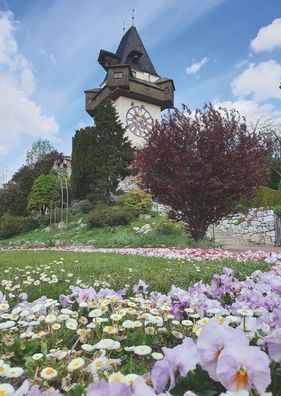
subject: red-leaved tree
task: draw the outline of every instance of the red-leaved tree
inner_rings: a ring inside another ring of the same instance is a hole
[[[192,112],[185,107],[180,111],[175,109],[163,118],[161,124],[156,124],[143,149],[139,152],[137,160],[141,170],[144,185],[165,204],[170,206],[180,219],[186,222],[191,236],[197,241],[201,240],[206,233],[208,227],[233,211],[241,196],[251,196],[256,187],[265,183],[267,179],[270,160],[271,145],[267,135],[260,132],[254,132],[247,129],[245,119],[240,117],[236,110],[216,109],[211,105],[205,105],[203,109]]]

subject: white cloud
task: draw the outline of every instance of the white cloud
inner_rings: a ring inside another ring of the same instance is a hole
[[[251,63],[248,68],[241,73],[232,83],[231,85],[234,95],[240,97],[246,97],[250,95],[253,99],[258,101],[272,98],[276,98],[280,99],[280,91],[279,86],[281,79],[281,65],[274,60],[268,60],[270,61],[263,62],[256,65]]]
[[[43,114],[41,107],[32,101],[30,97],[35,92],[35,78],[31,66],[19,51],[14,35],[17,25],[11,12],[2,12],[0,15],[0,92],[2,93],[0,97],[0,152],[5,153],[8,147],[16,143],[19,137],[23,135],[52,138],[57,134],[59,127],[54,117],[50,117]]]
[[[277,18],[269,25],[262,27],[259,31],[256,37],[251,41],[250,45],[251,49],[255,52],[267,51],[271,51],[276,48],[281,47],[281,18]]]
[[[202,60],[196,63],[193,63],[191,66],[187,67],[186,68],[186,72],[188,75],[195,74],[209,61],[209,58],[207,57],[205,57],[201,59]]]
[[[260,119],[270,119],[280,123],[281,119],[281,110],[276,109],[274,105],[269,103],[263,104],[259,104],[252,100],[238,99],[239,100],[215,102],[214,104],[216,108],[220,107],[225,108],[229,110],[232,109],[236,109],[240,114],[240,115],[245,117],[248,123],[252,123],[254,124]]]
[[[45,62],[51,64],[53,66],[57,63],[57,59],[55,57],[53,53],[47,53],[44,49],[40,49],[40,53],[43,57]]]

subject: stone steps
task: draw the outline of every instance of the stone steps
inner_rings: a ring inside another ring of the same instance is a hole
[[[215,229],[215,244],[221,246],[226,249],[239,249],[245,247],[246,247],[250,244],[246,244],[245,241],[240,238],[236,235],[232,235],[230,232],[226,232],[221,230]]]

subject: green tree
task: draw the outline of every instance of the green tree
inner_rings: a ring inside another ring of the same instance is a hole
[[[94,127],[87,127],[76,131],[72,144],[72,173],[71,177],[72,185],[72,190],[73,196],[77,199],[82,199],[90,194],[90,179],[91,171],[90,159],[94,156],[95,142],[95,134]]]
[[[111,192],[115,191],[118,185],[119,180],[124,178],[133,172],[129,167],[133,159],[133,149],[128,139],[125,135],[125,130],[118,118],[116,110],[111,101],[104,101],[97,109],[94,127],[90,127],[77,131],[73,139],[72,168],[72,177],[73,193],[74,197],[80,199],[89,196],[95,201],[107,201]]]
[[[32,166],[41,159],[48,154],[55,150],[54,148],[49,141],[50,140],[44,139],[39,139],[32,144],[31,148],[27,150],[26,159],[26,163],[30,166]]]
[[[56,176],[52,174],[46,175],[41,175],[35,180],[28,198],[28,205],[27,207],[28,211],[37,211],[42,215],[46,209],[50,207],[50,203],[58,200],[59,196],[57,181]]]

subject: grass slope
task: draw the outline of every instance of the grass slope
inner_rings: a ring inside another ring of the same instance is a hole
[[[133,285],[140,279],[146,280],[150,291],[155,290],[165,293],[169,291],[173,284],[180,287],[185,288],[198,281],[209,282],[215,273],[221,274],[224,266],[234,268],[236,276],[243,279],[257,269],[265,271],[270,267],[265,262],[254,262],[240,263],[234,260],[193,262],[146,257],[125,256],[118,254],[64,252],[38,251],[9,251],[0,253],[0,290],[3,289],[6,280],[12,280],[13,284],[17,282],[21,285],[22,277],[33,276],[35,281],[37,275],[33,275],[33,270],[37,269],[42,265],[48,265],[39,270],[48,274],[55,273],[58,277],[59,281],[55,284],[42,283],[37,287],[33,283],[24,288],[31,300],[45,294],[49,297],[57,298],[60,293],[69,293],[69,285],[74,283],[78,277],[89,285],[94,285],[95,281],[108,282],[111,288],[120,289],[127,285]],[[69,273],[74,275],[68,278]],[[16,268],[22,269],[20,273]]]
[[[164,246],[169,247],[185,247],[194,246],[194,241],[184,234],[179,233],[172,233],[168,235],[155,230],[158,224],[163,218],[157,215],[147,220],[143,219],[136,219],[126,226],[118,226],[110,228],[98,228],[90,229],[82,225],[86,223],[86,216],[78,215],[72,217],[67,231],[61,231],[55,226],[46,229],[42,228],[34,230],[25,234],[18,235],[8,239],[0,241],[0,245],[4,246],[11,245],[39,245],[43,243],[49,246],[54,246],[56,241],[60,241],[59,245],[92,245],[96,247],[158,247]],[[152,225],[153,232],[143,236],[137,235],[132,231],[132,227],[141,227],[146,224]],[[202,247],[210,246],[211,242],[206,238],[203,242]],[[79,219],[82,224],[79,224]]]

